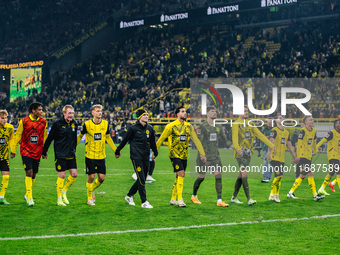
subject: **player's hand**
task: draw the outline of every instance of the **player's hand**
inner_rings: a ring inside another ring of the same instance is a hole
[[[200,158],[203,163],[207,162],[206,161],[206,156],[205,155],[201,155],[200,153]]]
[[[314,152],[312,152],[312,156],[313,156],[317,153]]]
[[[117,154],[119,155],[115,154],[115,157],[118,158],[121,156],[121,153]]]
[[[46,154],[47,155],[42,155],[43,160],[44,159],[47,159],[48,155]]]
[[[242,149],[239,149],[238,151],[237,149],[237,153],[242,157],[243,157],[243,154]]]
[[[292,162],[296,164],[298,164],[300,159],[300,158],[295,157]]]
[[[271,150],[274,156],[276,153],[275,146],[271,148]]]
[[[154,154],[154,152],[151,157],[153,161],[155,161],[155,157],[156,158]]]
[[[266,155],[266,158],[269,162],[271,158],[271,153],[269,150]]]
[[[230,147],[231,149],[235,149],[235,148],[232,144]]]
[[[13,158],[16,156],[16,153],[12,153],[12,151],[10,157]]]

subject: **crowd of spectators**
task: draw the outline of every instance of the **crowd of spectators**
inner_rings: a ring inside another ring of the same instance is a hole
[[[71,104],[75,107],[77,116],[85,119],[90,117],[89,108],[95,103],[103,104],[105,117],[113,126],[119,123],[124,126],[133,116],[133,110],[147,104],[152,117],[158,118],[172,116],[173,110],[179,105],[185,105],[190,108],[190,94],[180,93],[175,89],[190,88],[190,78],[222,78],[235,77],[244,78],[248,77],[261,78],[306,78],[306,81],[311,78],[335,77],[334,67],[338,63],[340,38],[338,34],[340,22],[330,22],[295,22],[280,28],[274,27],[270,33],[268,28],[256,28],[236,29],[232,27],[227,28],[218,26],[198,27],[189,32],[169,27],[165,29],[142,29],[131,38],[119,43],[114,43],[110,50],[100,52],[92,58],[73,67],[70,71],[54,76],[41,94],[34,93],[30,97],[20,99],[6,107],[11,113],[11,120],[15,124],[17,119],[26,115],[28,105],[35,100],[44,103],[45,116],[49,118],[60,117],[63,104]],[[314,117],[338,117],[340,106],[338,100],[340,93],[339,84],[325,83],[309,88],[316,99],[328,102],[326,107],[312,109]],[[254,104],[257,109],[269,109],[272,100],[271,91],[272,86],[256,88]],[[223,99],[223,107],[219,109],[224,117],[232,117],[232,102],[226,94]],[[278,51],[270,53],[266,47],[266,41],[273,41],[281,46]],[[292,117],[301,117],[301,112],[291,106],[287,114]],[[249,86],[254,85],[251,79],[239,85],[245,93]],[[195,104],[189,111],[192,116],[200,116]],[[249,37],[254,37],[251,46],[245,48],[245,42]],[[308,86],[302,81],[298,86],[303,87]]]

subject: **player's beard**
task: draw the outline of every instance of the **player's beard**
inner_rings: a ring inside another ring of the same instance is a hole
[[[181,117],[182,120],[186,121],[187,117]]]

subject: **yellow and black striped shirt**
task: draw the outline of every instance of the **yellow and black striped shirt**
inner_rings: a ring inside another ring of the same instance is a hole
[[[297,157],[300,158],[305,158],[309,160],[313,159],[312,158],[312,152],[316,153],[316,129],[314,128],[310,131],[305,127],[303,128],[302,128],[298,136],[297,149]]]
[[[328,160],[334,159],[339,160],[340,158],[340,133],[334,129],[333,128],[316,146],[317,150],[323,143],[328,142],[327,150],[327,154]]]
[[[285,153],[287,145],[287,142],[290,141],[289,134],[289,132],[285,129],[281,130],[280,128],[276,127],[274,127],[271,131],[270,138],[271,138],[275,139],[274,143],[275,149],[275,153],[274,155],[272,150],[271,155],[271,160],[272,160],[284,163],[282,162],[284,162]]]
[[[182,124],[179,120],[175,120],[175,121],[167,125],[157,143],[157,151],[165,139],[168,138],[169,158],[177,158],[181,159],[186,160],[188,155],[188,150],[190,138],[192,139],[199,151],[201,155],[205,155],[205,153],[201,143],[196,134],[191,124],[185,121]]]
[[[116,148],[110,135],[109,126],[107,120],[101,120],[101,123],[95,124],[92,119],[87,121],[83,124],[83,128],[82,132],[78,135],[77,140],[78,145],[84,134],[86,134],[85,145],[85,157],[91,159],[105,159],[106,156],[105,151],[105,140],[115,152]]]
[[[14,146],[14,142],[15,138],[14,133],[14,129],[13,125],[6,123],[4,126],[0,127],[0,161],[9,159],[9,147],[10,145],[12,150],[13,150]],[[15,153],[15,151],[13,151],[11,152]]]

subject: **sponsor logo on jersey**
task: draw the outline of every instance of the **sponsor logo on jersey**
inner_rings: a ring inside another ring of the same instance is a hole
[[[312,144],[312,140],[314,139],[310,138],[308,140],[308,145],[311,145]]]
[[[285,138],[281,138],[281,144],[285,144]]]
[[[6,145],[6,138],[5,137],[1,137],[0,140],[0,145]]]
[[[248,130],[249,131],[245,131],[245,139],[250,139],[250,131]]]
[[[217,134],[215,133],[211,133],[210,136],[210,141],[217,141]]]
[[[187,138],[187,135],[185,134],[181,134],[180,137],[179,142],[186,142]]]
[[[102,133],[94,133],[94,139],[95,141],[99,141],[102,140]]]
[[[38,136],[36,135],[32,135],[30,138],[30,143],[33,144],[37,144],[38,142]]]

